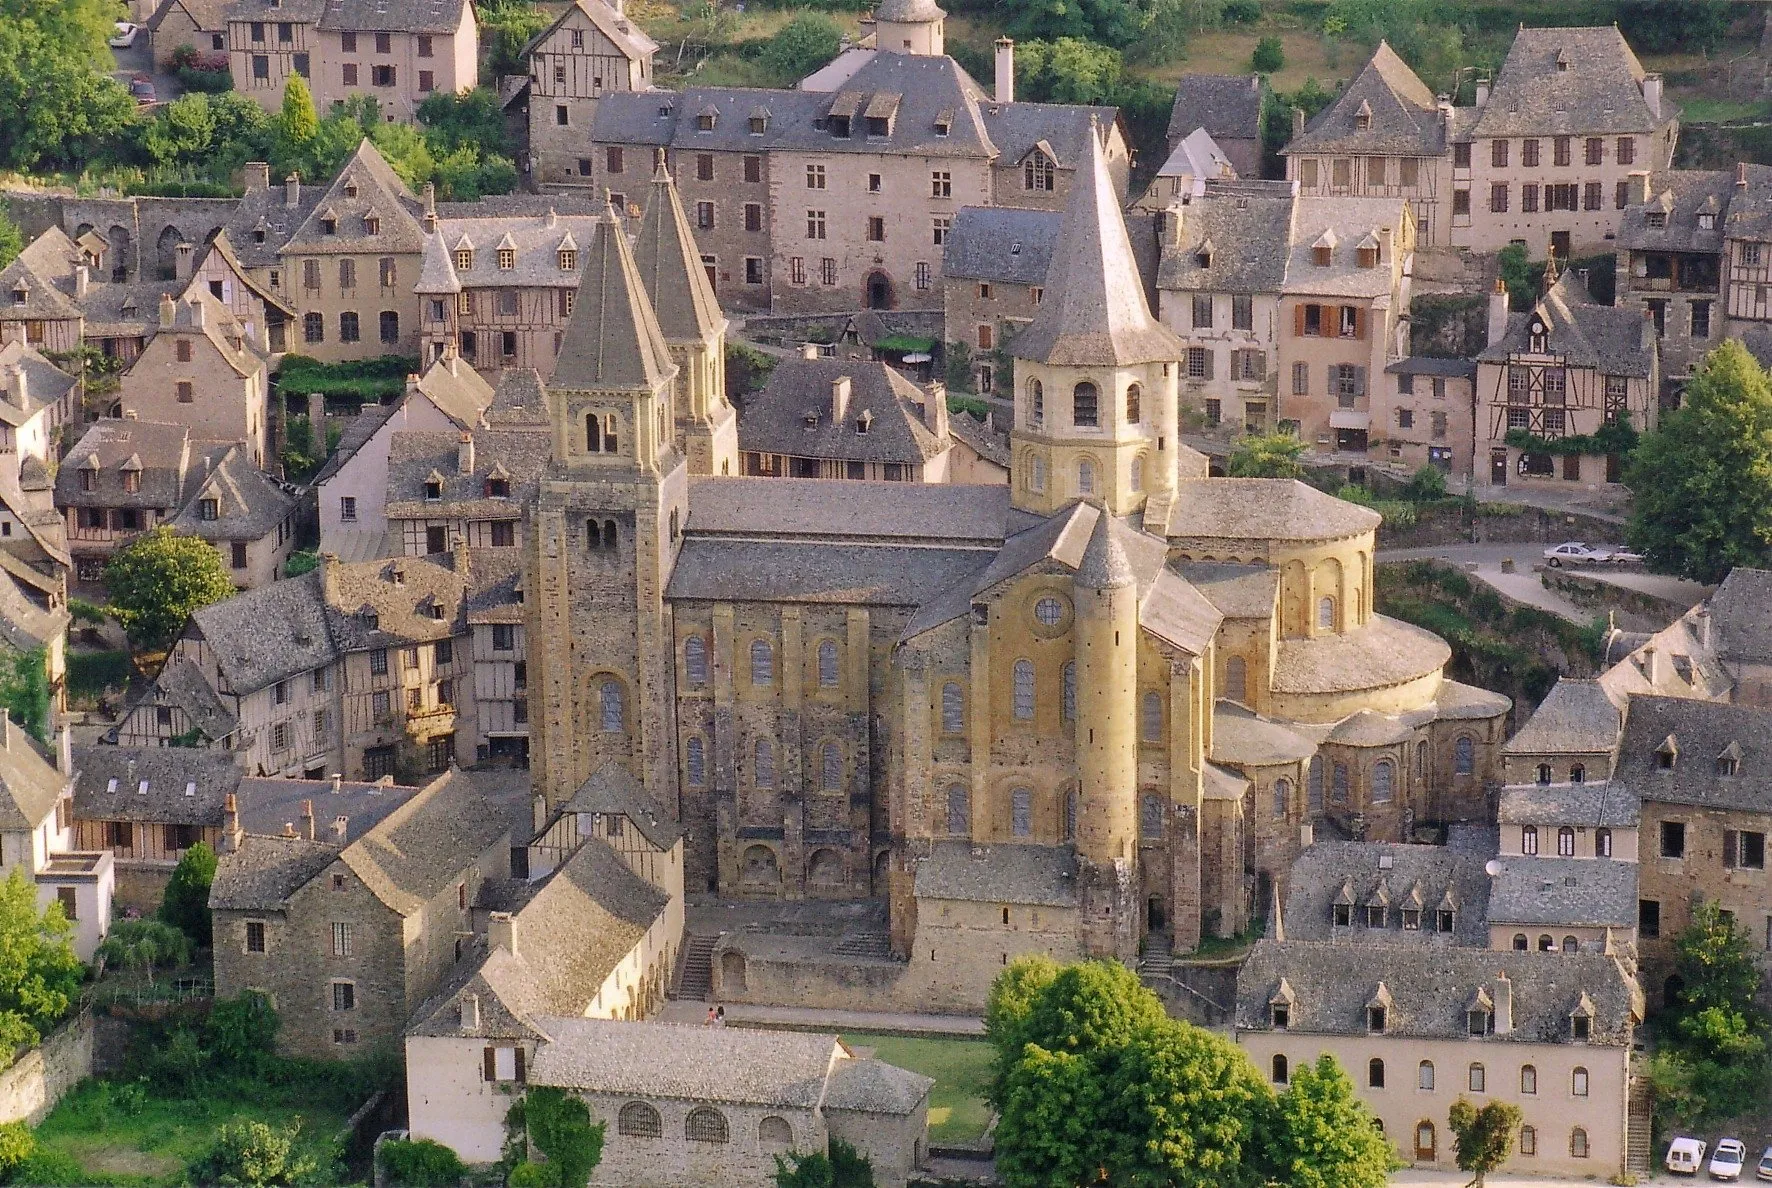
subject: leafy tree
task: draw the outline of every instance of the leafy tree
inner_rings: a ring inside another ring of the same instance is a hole
[[[52,902],[39,911],[35,885],[25,877],[22,866],[15,865],[6,880],[0,883],[0,1042],[7,1053],[22,1043],[32,1043],[68,1013],[84,971],[70,944],[72,929],[59,902]]]
[[[302,146],[313,140],[318,133],[320,120],[309,89],[304,79],[298,75],[292,75],[287,81],[278,119],[278,132],[280,137],[292,146]]]
[[[1333,1057],[1325,1053],[1315,1063],[1293,1070],[1287,1090],[1279,1095],[1268,1158],[1277,1179],[1294,1188],[1383,1188],[1396,1164],[1395,1154],[1368,1107],[1356,1096],[1352,1082]]]
[[[1277,36],[1271,35],[1260,38],[1252,54],[1251,63],[1253,70],[1260,73],[1275,73],[1284,67],[1284,56],[1282,40]]]
[[[257,990],[246,990],[232,998],[215,1000],[205,1025],[206,1048],[224,1068],[250,1073],[274,1051],[276,1035],[281,1021],[266,995]]]
[[[1772,387],[1765,372],[1738,341],[1727,340],[1704,359],[1687,385],[1683,407],[1664,414],[1659,429],[1643,435],[1624,479],[1635,501],[1627,539],[1658,569],[1714,585],[1736,565],[1764,566],[1772,549]]]
[[[545,28],[552,18],[538,6],[525,0],[491,0],[476,6],[483,42],[487,47],[487,81],[494,81],[502,76],[527,74],[528,66],[523,57],[523,51],[528,42]]]
[[[1530,309],[1537,295],[1538,283],[1543,271],[1533,269],[1526,247],[1522,244],[1510,243],[1497,254],[1499,276],[1508,291],[1510,308],[1517,310]]]
[[[19,226],[12,220],[7,204],[0,200],[0,269],[3,269],[16,259],[24,247],[23,233]]]
[[[18,1167],[31,1157],[36,1148],[35,1137],[23,1121],[0,1125],[0,1182],[7,1182]]]
[[[763,65],[784,80],[796,80],[821,67],[836,57],[841,48],[842,32],[834,20],[822,14],[802,13],[794,18],[772,38],[759,57]]]
[[[1262,13],[1260,0],[1226,0],[1221,15],[1221,21],[1226,24],[1254,24],[1260,20]]]
[[[1414,502],[1427,502],[1442,498],[1447,494],[1446,474],[1439,467],[1429,464],[1421,467],[1416,471],[1404,489],[1404,498]]]
[[[143,125],[142,140],[143,148],[152,160],[163,165],[180,164],[200,158],[209,150],[215,137],[215,125],[208,94],[196,93],[183,96],[164,105]]]
[[[1713,901],[1706,900],[1694,908],[1690,925],[1676,937],[1674,967],[1680,971],[1684,986],[1679,997],[1679,1006],[1691,1014],[1713,1008],[1734,1010],[1752,1002],[1761,985],[1752,944],[1746,933]]]
[[[198,950],[211,947],[212,929],[208,899],[217,864],[216,854],[207,843],[199,841],[185,851],[171,875],[158,912],[160,920],[180,930]]]
[[[1675,940],[1675,965],[1685,982],[1679,993],[1668,998],[1658,1031],[1663,1044],[1650,1064],[1650,1078],[1657,1091],[1657,1108],[1664,1120],[1694,1123],[1737,1114],[1764,1100],[1772,1074],[1769,1066],[1767,1041],[1772,1023],[1756,999],[1760,981],[1750,940],[1713,901],[1696,906],[1692,922]]]
[[[985,1015],[985,1036],[994,1049],[992,1083],[988,1091],[992,1104],[1001,1106],[995,1090],[1013,1065],[1021,1058],[1025,1045],[1030,1042],[1029,1020],[1035,1003],[1058,975],[1061,966],[1047,955],[1037,953],[1017,957],[994,981],[988,994]]]
[[[417,190],[432,177],[435,167],[435,163],[424,137],[416,127],[406,122],[377,122],[368,130],[368,137],[408,187]]]
[[[394,1188],[453,1188],[460,1183],[465,1171],[463,1163],[451,1148],[431,1140],[398,1140],[381,1143],[378,1155],[387,1183]]]
[[[108,0],[0,0],[0,108],[8,117],[0,123],[0,164],[23,169],[86,165],[104,147],[113,143],[134,119],[136,105],[125,89],[106,73],[114,67],[106,42],[115,16]]]
[[[189,1166],[188,1173],[194,1183],[243,1185],[248,1188],[296,1184],[318,1169],[316,1160],[296,1152],[295,1146],[301,1127],[299,1119],[291,1127],[279,1130],[261,1121],[246,1121],[224,1124],[218,1131],[210,1148]]]
[[[776,1155],[775,1188],[875,1188],[871,1162],[850,1145],[833,1138],[829,1145],[829,1152],[791,1153],[785,1158]]]
[[[600,1163],[605,1131],[604,1123],[591,1123],[588,1108],[583,1100],[556,1088],[543,1086],[530,1089],[525,1099],[524,1117],[531,1143],[546,1157],[550,1166],[556,1168],[560,1188],[585,1188],[591,1173]]]
[[[21,726],[34,738],[44,742],[48,725],[50,701],[46,649],[40,647],[26,651],[0,654],[0,703],[9,713],[13,721]]]
[[[161,525],[147,531],[112,556],[105,568],[105,580],[110,593],[109,613],[116,617],[138,650],[162,649],[170,645],[195,610],[234,595],[234,588],[215,548],[198,537],[174,533],[169,526]]]
[[[1017,72],[1032,95],[1039,94],[1041,101],[1082,104],[1111,103],[1122,82],[1124,64],[1122,54],[1112,47],[1075,36],[1064,36],[1051,41],[1033,41],[1017,47]]]
[[[1448,1121],[1453,1132],[1457,1165],[1461,1170],[1474,1173],[1470,1188],[1483,1188],[1487,1174],[1501,1168],[1511,1154],[1514,1136],[1524,1115],[1518,1106],[1504,1101],[1491,1101],[1479,1108],[1461,1095],[1451,1106]]]
[[[1287,432],[1246,436],[1240,440],[1226,463],[1226,474],[1232,477],[1299,478],[1305,473],[1301,461],[1306,445],[1295,435]]]
[[[145,971],[151,986],[157,967],[174,967],[188,963],[192,953],[192,942],[181,930],[160,920],[144,918],[116,922],[98,949],[98,954],[110,963]]]
[[[511,151],[496,89],[477,88],[464,93],[435,91],[417,108],[417,115],[433,152],[450,152],[464,147],[508,156]]]

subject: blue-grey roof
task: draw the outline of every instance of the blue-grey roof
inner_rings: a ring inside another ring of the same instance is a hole
[[[1487,915],[1491,924],[1633,929],[1637,920],[1637,863],[1611,860],[1508,855],[1496,858],[1497,872],[1493,879]]]
[[[944,248],[942,275],[1007,284],[1043,285],[1063,220],[1062,212],[1008,207],[963,207],[955,217]]]

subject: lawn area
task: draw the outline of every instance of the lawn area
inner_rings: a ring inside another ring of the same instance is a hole
[[[991,1114],[983,1098],[992,1052],[986,1041],[940,1037],[908,1037],[858,1032],[845,1034],[840,1037],[850,1047],[872,1048],[872,1054],[885,1062],[934,1078],[928,1113],[930,1138],[936,1143],[967,1143],[982,1136]]]
[[[238,1119],[258,1120],[282,1129],[299,1116],[303,1130],[298,1145],[320,1154],[323,1167],[334,1160],[330,1140],[344,1125],[348,1115],[310,1085],[255,1084],[250,1094],[220,1090],[192,1099],[175,1096],[140,1083],[87,1079],[63,1099],[35,1131],[40,1153],[32,1162],[36,1169],[68,1174],[34,1174],[32,1183],[150,1186],[181,1184],[187,1164],[206,1150],[220,1125]]]

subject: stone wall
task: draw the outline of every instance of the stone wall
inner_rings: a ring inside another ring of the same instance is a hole
[[[22,1121],[32,1126],[39,1124],[73,1085],[93,1072],[96,1030],[94,1017],[89,1010],[80,1013],[55,1031],[40,1045],[28,1051],[9,1067],[0,1072],[0,1124]]]

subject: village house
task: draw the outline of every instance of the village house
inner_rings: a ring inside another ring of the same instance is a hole
[[[1267,93],[1263,75],[1215,75],[1184,73],[1178,81],[1166,134],[1167,145],[1172,156],[1195,132],[1203,132],[1239,177],[1260,178],[1263,147],[1263,109]]]
[[[0,710],[0,845],[0,880],[18,872],[35,886],[39,905],[57,904],[72,927],[71,943],[80,960],[89,961],[109,929],[115,876],[113,858],[107,850],[76,850],[72,814],[71,736],[64,727],[56,739],[57,763],[43,759],[22,726],[13,722],[9,711]]]
[[[819,358],[810,346],[803,357],[780,359],[762,390],[748,398],[739,422],[738,443],[742,461],[741,474],[756,476],[927,482],[949,481],[948,462],[952,447],[945,390],[924,391],[889,364]]]
[[[239,591],[262,587],[278,580],[296,544],[298,501],[290,490],[259,468],[244,445],[236,444],[208,452],[205,473],[193,477],[191,494],[167,521],[176,532],[208,541],[215,547],[231,580]]]
[[[119,402],[122,417],[157,423],[181,425],[205,439],[241,442],[253,466],[264,466],[270,435],[268,408],[269,363],[258,347],[218,299],[202,288],[177,301],[167,294],[159,300],[157,330],[120,378]]]
[[[1138,209],[1159,211],[1172,204],[1189,202],[1204,192],[1205,184],[1210,179],[1233,180],[1239,175],[1225,154],[1202,129],[1195,129],[1175,147],[1134,205]]]
[[[1470,360],[1409,355],[1388,364],[1375,394],[1373,423],[1383,429],[1388,459],[1413,471],[1429,465],[1466,479],[1473,474],[1476,408],[1475,392],[1476,364]]]
[[[171,72],[175,55],[182,47],[196,51],[201,59],[227,61],[227,15],[231,0],[161,0],[144,24],[151,43],[155,69]]]
[[[59,457],[65,425],[72,421],[78,423],[82,393],[80,380],[60,369],[35,348],[18,338],[0,344],[0,456],[0,468],[11,470],[16,481],[26,459],[35,459],[39,466]]]
[[[1634,961],[1637,927],[1639,795],[1633,786],[1613,781],[1554,783],[1545,781],[1505,786],[1496,799],[1500,846],[1493,869],[1487,913],[1490,947],[1496,950],[1615,954]]]
[[[506,98],[506,109],[518,111],[527,123],[527,146],[519,167],[534,185],[546,191],[586,190],[599,199],[585,131],[594,127],[597,104],[604,95],[615,92],[645,92],[655,86],[652,72],[657,43],[626,15],[624,1],[576,0],[524,48],[523,56],[530,64],[529,78],[516,93]]]
[[[964,350],[969,354],[973,390],[985,395],[997,392],[1000,380],[1008,383],[1006,345],[1034,319],[1044,298],[1047,274],[1062,221],[1061,212],[1007,207],[967,206],[956,214],[943,249],[944,340],[950,353]]]

